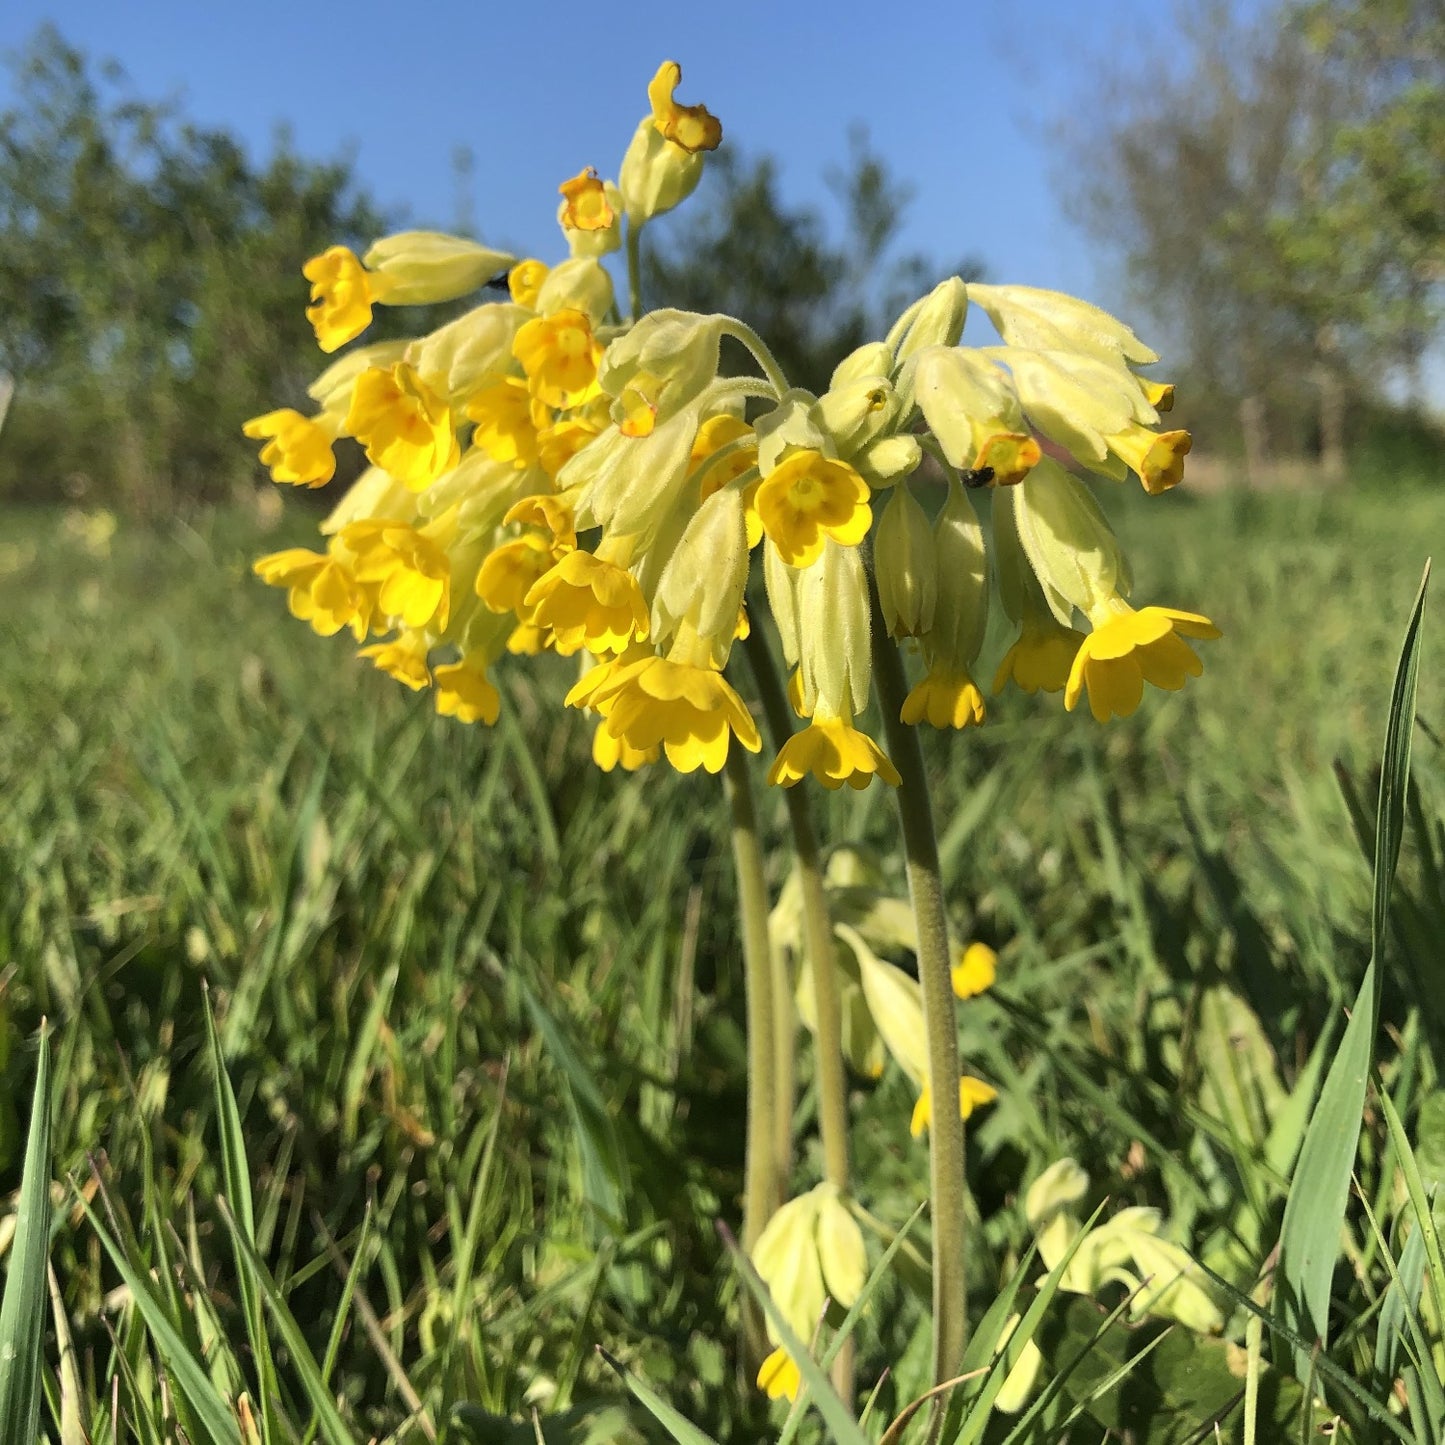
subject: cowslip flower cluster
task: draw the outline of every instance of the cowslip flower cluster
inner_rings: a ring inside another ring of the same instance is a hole
[[[765,599],[789,669],[800,726],[772,759],[768,781],[789,787],[809,775],[829,788],[899,782],[893,763],[860,722],[870,705],[872,635],[879,625],[920,659],[901,721],[957,730],[985,719],[979,664],[992,585],[1018,631],[993,681],[1088,702],[1098,720],[1132,713],[1147,683],[1175,690],[1202,668],[1190,641],[1218,635],[1207,617],[1170,607],[1132,606],[1129,565],[1084,480],[1043,448],[1114,481],[1134,472],[1151,495],[1180,482],[1189,433],[1159,429],[1173,391],[1139,374],[1156,356],[1113,316],[1058,292],[948,280],[906,310],[884,338],[842,357],[821,397],[790,385],[761,340],[737,318],[664,309],[623,315],[604,258],[625,246],[633,296],[641,228],[693,192],[722,128],[704,106],[678,103],[679,66],[665,62],[648,88],[649,108],[611,180],[586,167],[559,186],[558,218],[570,255],[556,264],[512,257],[465,239],[414,230],[382,239],[362,256],[336,245],[304,265],[319,346],[340,355],[309,389],[314,411],[275,410],[246,424],[276,482],[317,488],[335,476],[337,440],[350,437],[371,463],[323,524],[324,550],[295,548],[260,559],[254,568],[318,634],[351,633],[364,657],[459,721],[495,723],[503,703],[494,676],[503,656],[550,652],[578,659],[579,675],[565,702],[597,717],[593,754],[600,767],[634,769],[664,756],[679,771],[720,771],[732,745],[760,751],[759,727],[725,674],[732,650]],[[452,302],[506,286],[423,336],[354,346],[378,307]],[[756,357],[759,376],[720,376],[720,343],[731,335]],[[988,315],[1003,344],[960,346],[970,305]],[[991,496],[991,548],[974,497]]]

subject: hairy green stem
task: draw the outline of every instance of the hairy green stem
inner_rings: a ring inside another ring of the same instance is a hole
[[[805,951],[811,971],[816,1008],[815,1072],[825,1179],[846,1194],[849,1180],[847,1098],[843,1063],[841,1006],[831,920],[827,906],[820,853],[807,794],[800,786],[784,790],[800,881]],[[767,639],[756,627],[743,642],[760,692],[766,722],[775,747],[780,749],[792,734],[792,716],[781,677]],[[836,1357],[832,1379],[844,1399],[852,1402],[854,1353],[850,1339]]]
[[[770,349],[755,330],[737,318],[726,317],[723,334],[732,336],[747,348],[759,365],[777,396],[781,397],[790,388],[788,380]]]
[[[635,324],[642,316],[641,254],[640,241],[642,230],[642,224],[629,219],[626,226],[626,260],[629,297],[630,322]]]
[[[907,690],[901,655],[886,633],[874,586],[872,590],[874,675],[886,731],[889,753],[902,781],[896,792],[918,939],[917,955],[927,1048],[928,1078],[931,1106],[929,1130],[933,1251],[934,1377],[936,1385],[956,1376],[967,1339],[966,1286],[966,1232],[963,1130],[958,1103],[959,1063],[949,944],[931,802],[917,729],[903,723],[900,716]]]
[[[776,1114],[776,1074],[773,965],[768,928],[769,909],[763,858],[750,780],[750,760],[740,745],[729,748],[723,783],[729,804],[745,975],[748,1067],[744,1204],[741,1236],[743,1248],[750,1253],[769,1218],[781,1202],[774,1134]],[[766,1353],[762,1314],[749,1298],[744,1309],[745,1341],[752,1368],[760,1364]]]

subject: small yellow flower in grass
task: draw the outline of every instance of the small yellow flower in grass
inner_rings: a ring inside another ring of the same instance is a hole
[[[1140,703],[1145,682],[1170,691],[1182,689],[1188,677],[1201,675],[1202,663],[1183,637],[1209,640],[1221,636],[1217,627],[1202,615],[1152,605],[1136,611],[1117,596],[1101,604],[1089,617],[1094,630],[1084,639],[1073,662],[1065,690],[1065,708],[1072,711],[1087,686],[1090,708],[1097,721],[1131,715]]]
[[[632,640],[646,637],[649,629],[648,609],[638,582],[623,566],[588,552],[579,550],[567,553],[533,584],[523,600],[536,624],[553,628],[557,651],[566,657],[584,647],[596,653],[620,652]]]
[[[660,66],[647,90],[655,127],[662,136],[689,153],[717,150],[722,138],[722,124],[701,104],[686,106],[677,103],[673,96],[681,80],[681,68],[676,62],[667,61]]]
[[[981,942],[975,941],[970,943],[959,952],[951,969],[952,988],[956,997],[962,1000],[977,996],[992,987],[996,980],[997,968],[997,954],[991,947]]]
[[[585,231],[597,231],[609,229],[616,221],[616,215],[610,203],[605,186],[595,169],[589,167],[558,187],[564,201],[560,220],[564,228]]]
[[[895,787],[901,782],[898,772],[886,755],[868,735],[856,729],[847,718],[815,716],[807,727],[793,734],[783,746],[768,773],[768,784],[791,787],[810,774],[830,790],[837,790],[846,784],[858,791],[867,787],[876,775]]]
[[[767,1356],[759,1370],[756,1380],[758,1387],[764,1391],[769,1400],[787,1399],[794,1403],[801,1387],[801,1376],[798,1366],[783,1346],[778,1346]]]
[[[467,403],[464,414],[476,424],[472,442],[496,461],[510,462],[520,470],[537,463],[540,454],[539,430],[550,423],[550,418],[533,395],[524,379],[507,376],[481,389]]]
[[[332,446],[335,436],[335,418],[323,412],[319,417],[307,417],[291,408],[272,411],[247,421],[242,428],[244,436],[254,439],[268,439],[260,454],[260,460],[270,471],[274,482],[320,488],[333,478],[336,464]]]
[[[540,260],[529,258],[517,263],[508,273],[507,279],[509,294],[516,304],[529,308],[535,308],[539,292],[549,273],[549,267]]]
[[[515,612],[523,622],[531,619],[525,600],[532,586],[555,565],[557,558],[547,538],[533,531],[497,546],[485,559],[477,574],[475,585],[476,593],[490,611],[498,613]]]
[[[715,774],[725,765],[731,736],[752,753],[760,750],[762,739],[745,705],[719,671],[711,667],[652,656],[613,670],[600,685],[585,688],[586,703],[602,714],[607,731],[635,753],[644,754],[662,746],[671,764],[680,772],[694,772],[699,766]],[[581,686],[567,697],[572,705]]]
[[[370,596],[350,568],[333,556],[300,548],[294,548],[259,558],[253,565],[253,571],[266,585],[288,588],[288,606],[293,616],[308,623],[320,636],[331,636],[349,625],[359,640],[368,630],[372,607]]]
[[[513,353],[525,371],[532,391],[548,406],[560,409],[573,409],[600,394],[596,372],[605,348],[594,336],[590,318],[580,310],[563,308],[548,316],[536,317],[522,326],[513,341]]]
[[[1026,693],[1062,691],[1066,685],[1075,658],[1085,639],[1082,633],[1062,625],[1047,611],[1041,609],[1037,614],[1026,615],[1021,625],[1020,634],[1004,656],[994,677],[993,692],[997,695],[1010,680]]]
[[[810,449],[800,449],[787,456],[763,479],[755,500],[765,533],[772,540],[785,564],[796,568],[807,567],[822,555],[824,540],[829,537],[843,545],[857,545],[866,535],[872,523],[869,486],[852,466]]]
[[[901,709],[901,720],[911,726],[926,721],[933,727],[959,729],[983,723],[986,711],[983,696],[965,668],[949,665],[945,659],[939,659],[922,680],[911,689]]]
[[[376,585],[376,608],[381,615],[399,619],[403,626],[414,629],[431,627],[438,632],[446,626],[450,610],[450,564],[446,550],[432,537],[406,523],[379,519],[366,519],[348,524],[338,536],[341,543],[356,556],[355,573],[359,581]]]
[[[357,655],[372,661],[376,667],[414,691],[420,691],[430,684],[431,676],[427,666],[427,646],[424,634],[419,631],[406,631],[398,638],[377,643],[361,649]]]
[[[369,460],[412,490],[420,492],[459,464],[460,450],[453,428],[451,411],[445,400],[429,387],[409,364],[401,362],[388,369],[370,368],[357,379],[344,429],[364,446]]]
[[[1186,429],[1157,433],[1141,425],[1133,424],[1123,432],[1105,437],[1111,452],[1125,462],[1139,477],[1149,495],[1159,495],[1179,484],[1184,476],[1184,459],[1192,445],[1192,436]]]
[[[386,283],[384,279],[366,271],[354,253],[344,246],[333,246],[305,263],[302,269],[304,277],[311,282],[311,302],[306,311],[322,350],[331,353],[358,335],[371,323],[373,303],[385,293]]]
[[[981,1080],[966,1075],[959,1078],[959,1102],[960,1118],[967,1121],[976,1107],[993,1102],[997,1097],[997,1090]],[[926,1082],[915,1105],[910,1124],[910,1134],[917,1139],[931,1123],[931,1092]]]
[[[436,688],[436,708],[439,715],[455,717],[458,721],[469,724],[480,721],[489,726],[495,725],[500,714],[500,693],[488,678],[485,656],[467,654],[459,662],[436,667],[433,675]]]

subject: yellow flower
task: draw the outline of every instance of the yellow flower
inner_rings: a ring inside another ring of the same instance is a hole
[[[593,760],[602,771],[610,772],[620,765],[625,771],[633,772],[648,764],[656,762],[661,750],[660,745],[644,750],[638,750],[613,734],[604,720],[599,722],[593,736],[592,751]]]
[[[966,1075],[959,1078],[959,1106],[961,1119],[967,1120],[976,1107],[992,1102],[997,1098],[997,1090],[981,1080]],[[931,1092],[926,1082],[915,1105],[910,1124],[910,1134],[916,1138],[931,1124]]]
[[[543,470],[555,481],[565,464],[599,435],[607,424],[606,413],[594,414],[591,408],[569,414],[538,433],[539,460]]]
[[[997,953],[985,943],[974,941],[960,951],[951,969],[952,988],[956,997],[962,1000],[977,996],[992,987],[996,980],[997,970]]]
[[[335,557],[295,548],[259,558],[253,565],[253,571],[265,584],[288,588],[288,606],[293,616],[309,623],[320,636],[331,636],[349,625],[358,639],[365,636],[371,615],[371,601],[367,592],[348,566]]]
[[[549,424],[550,418],[530,392],[527,382],[520,378],[507,376],[483,388],[468,401],[465,411],[467,417],[476,423],[472,442],[495,460],[512,463],[519,470],[535,464],[539,457],[539,429]]]
[[[851,465],[827,457],[812,449],[800,449],[785,457],[763,481],[756,496],[757,509],[767,536],[772,540],[785,564],[798,568],[809,566],[822,555],[824,540],[829,537],[843,545],[856,545],[866,536],[872,521],[869,486]]]
[[[354,253],[344,246],[333,246],[305,263],[302,269],[304,277],[311,282],[311,302],[306,311],[322,350],[331,353],[358,335],[371,323],[373,305],[386,291],[384,279],[366,271]]]
[[[385,641],[360,649],[358,656],[371,660],[376,667],[414,691],[422,690],[429,685],[431,679],[427,664],[427,647],[424,636],[420,632],[408,631],[396,639]]]
[[[531,618],[524,601],[533,585],[554,566],[557,559],[552,546],[546,538],[533,531],[497,546],[484,560],[476,577],[475,590],[488,609],[496,613],[515,612],[523,622]]]
[[[703,501],[713,494],[757,467],[757,448],[753,428],[731,413],[723,413],[706,419],[699,428],[691,450],[690,465],[699,477],[699,501]],[[763,536],[762,522],[757,510],[757,495],[762,480],[756,477],[742,489],[748,548],[754,548]],[[716,460],[711,459],[732,442],[741,444]]]
[[[875,774],[891,785],[898,786],[901,780],[894,766],[874,741],[843,718],[814,717],[809,726],[793,734],[783,746],[768,773],[767,782],[772,785],[792,786],[810,773],[830,790],[837,790],[845,783],[857,790],[867,787]]]
[[[1145,681],[1168,691],[1182,689],[1188,676],[1199,676],[1203,664],[1182,638],[1213,639],[1221,635],[1212,622],[1202,615],[1154,606],[1136,611],[1116,596],[1098,607],[1090,618],[1094,630],[1083,640],[1071,668],[1065,691],[1065,708],[1072,711],[1087,686],[1090,708],[1096,720],[1103,722],[1114,716],[1128,716],[1139,706]]]
[[[1026,693],[1062,691],[1066,684],[1075,658],[1085,639],[1083,634],[1074,629],[1061,626],[1048,610],[1041,608],[1037,613],[1026,613],[1018,637],[1004,656],[994,678],[993,691],[996,696],[1010,679]]]
[[[509,294],[515,303],[530,309],[535,307],[539,291],[549,272],[549,267],[540,260],[529,258],[517,263],[508,273],[507,279]]]
[[[594,168],[589,167],[558,187],[564,199],[561,221],[564,228],[585,231],[597,231],[609,229],[614,223],[616,216],[607,196],[606,188]]]
[[[573,511],[568,502],[559,496],[542,493],[523,498],[510,508],[502,520],[507,524],[517,524],[538,528],[549,535],[553,546],[558,552],[576,547],[575,521]]]
[[[786,1397],[791,1402],[795,1402],[801,1386],[801,1376],[797,1365],[783,1346],[778,1346],[767,1357],[760,1368],[756,1380],[757,1386],[765,1392],[770,1401]]]
[[[985,716],[985,703],[980,691],[965,669],[949,666],[941,658],[921,681],[912,688],[905,700],[900,715],[903,722],[913,726],[926,720],[932,727],[962,729],[972,724],[981,724]]]
[[[320,417],[310,418],[288,408],[273,411],[249,420],[243,424],[243,435],[253,439],[269,439],[259,454],[262,464],[268,467],[274,482],[319,488],[331,480],[335,472],[335,459],[332,449],[335,432],[328,426],[336,420],[323,412]]]
[[[388,370],[372,367],[358,377],[345,424],[345,430],[363,445],[370,460],[413,491],[421,491],[459,464],[460,454],[448,403],[428,386],[409,364],[400,361]]]
[[[632,639],[646,638],[649,628],[648,609],[637,580],[622,566],[581,550],[567,553],[533,584],[523,601],[536,624],[553,628],[558,653],[569,656],[583,647],[597,653],[620,652]]]
[[[383,616],[398,618],[407,629],[433,628],[436,632],[445,628],[450,610],[450,563],[446,552],[433,538],[406,523],[381,519],[365,519],[348,524],[339,535],[340,542],[356,556],[355,575],[363,583],[376,584],[376,607]]]
[[[1192,445],[1192,436],[1186,429],[1156,433],[1141,425],[1133,424],[1123,432],[1105,437],[1111,451],[1135,471],[1149,495],[1159,495],[1177,485],[1184,479],[1184,459]]]
[[[1018,484],[1041,459],[1042,451],[1036,439],[1024,433],[1005,431],[991,431],[981,436],[971,467],[975,472],[986,470],[993,472],[992,485],[1006,486]]]
[[[684,774],[702,767],[712,774],[722,770],[733,734],[748,751],[757,752],[762,747],[757,727],[741,699],[717,670],[652,655],[612,671],[599,686],[586,688],[587,703],[602,714],[608,731],[634,752],[645,753],[661,744],[672,766]]]
[[[548,316],[538,316],[522,325],[513,342],[513,354],[522,365],[533,393],[549,406],[561,409],[573,409],[600,394],[596,372],[604,350],[594,336],[590,319],[580,310],[564,308]]]
[[[482,722],[488,726],[495,725],[500,714],[500,695],[487,676],[484,656],[467,654],[457,663],[438,666],[434,672],[437,712],[443,716],[452,716],[464,723]]]
[[[682,106],[674,100],[674,93],[681,80],[681,67],[675,62],[667,61],[660,66],[648,88],[648,94],[656,130],[671,142],[691,154],[718,149],[722,139],[721,123],[702,105]]]

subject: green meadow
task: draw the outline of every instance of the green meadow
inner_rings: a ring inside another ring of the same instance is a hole
[[[743,1378],[738,1345],[744,1286],[717,1227],[739,1228],[745,1099],[743,980],[726,812],[717,778],[597,772],[586,720],[563,709],[568,663],[503,670],[504,718],[494,730],[459,726],[356,659],[347,638],[317,638],[248,572],[251,559],[310,535],[307,509],[289,497],[279,525],[237,508],[97,534],[58,509],[0,511],[0,1248],[10,1248],[42,1018],[51,1029],[53,1296],[43,1301],[45,1426],[56,1440],[229,1441],[277,1440],[614,1441],[670,1438],[633,1383],[718,1441],[775,1439],[786,1415]],[[1310,492],[1106,497],[1147,601],[1208,613],[1222,628],[1199,679],[1105,728],[1051,698],[998,697],[983,728],[926,740],[953,932],[999,951],[997,986],[960,1006],[963,1056],[1000,1094],[968,1124],[969,1316],[976,1326],[1026,1258],[1025,1185],[1067,1155],[1090,1176],[1087,1204],[1156,1206],[1171,1237],[1246,1296],[1279,1230],[1294,1151],[1370,955],[1372,823],[1393,673],[1425,558],[1445,540],[1445,492],[1377,480]],[[1342,1411],[1344,1439],[1397,1439],[1412,1388],[1429,1420],[1439,1317],[1390,1295],[1410,1182],[1372,1089],[1332,1289],[1333,1338],[1308,1388],[1270,1366],[1251,1407],[1259,1441],[1307,1438]],[[1445,667],[1436,605],[1425,613],[1412,789],[1385,960],[1378,1084],[1403,1122],[1426,1191],[1445,1178],[1442,945],[1445,934]],[[1249,1314],[1221,1285],[1226,1345],[1107,1322],[1093,1299],[1059,1294],[1037,1338],[1061,1385],[1030,1418],[995,1413],[981,1439],[1121,1439],[1184,1442],[1242,1389]],[[873,1263],[927,1196],[927,1144],[908,1135],[913,1093],[895,1068],[850,1080],[854,1184]],[[855,1334],[869,1440],[928,1384],[927,1224],[909,1231]],[[892,798],[880,786],[813,801],[826,845],[859,849],[888,891],[905,896]],[[807,1050],[801,1049],[794,1188],[821,1175]],[[757,773],[774,898],[789,871],[783,807]],[[1095,1333],[1109,1362],[1140,1356],[1125,1378],[1075,1358]],[[212,1069],[207,998],[226,1074]],[[984,659],[996,663],[1006,631],[998,618]],[[1370,1404],[1332,1386],[1335,1366]]]

